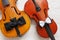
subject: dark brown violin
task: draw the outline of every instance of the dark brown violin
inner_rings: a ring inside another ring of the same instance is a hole
[[[56,33],[57,29],[57,26],[54,20],[49,17],[48,15],[48,11],[49,7],[48,9],[48,4],[47,0],[28,0],[26,3],[24,8],[26,13],[30,16],[29,17],[35,20],[37,24],[37,28],[36,26],[38,34],[43,37],[46,38],[50,37],[52,39],[50,40],[55,40],[54,36],[52,36]]]

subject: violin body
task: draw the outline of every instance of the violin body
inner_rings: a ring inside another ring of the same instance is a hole
[[[1,22],[1,25],[0,25],[1,26],[1,30],[2,32],[6,37],[17,37],[17,36],[21,36],[26,33],[30,27],[30,20],[29,18],[24,11],[19,11],[18,8],[16,7],[16,0],[8,0],[8,2],[3,0],[3,2],[1,0],[3,6],[2,6],[3,8],[1,9],[1,6],[0,9],[2,11],[2,18],[0,22]],[[3,3],[3,2],[6,2],[6,3]],[[4,5],[3,4],[4,4]],[[3,10],[2,10],[3,9]],[[29,22],[28,21],[29,21]]]
[[[25,5],[24,9],[26,13],[27,13],[29,17],[35,20],[37,24],[37,28],[36,26],[38,34],[42,37],[46,38],[50,37],[49,36],[47,32],[47,30],[45,26],[43,28],[39,25],[39,21],[45,21],[48,16],[49,18],[48,13],[48,8],[49,10],[48,5],[48,4],[47,0],[28,0]],[[51,32],[52,32],[53,36],[55,34],[57,30],[57,26],[54,20],[52,19],[51,18],[51,22],[52,23],[48,24]],[[49,29],[48,28],[48,30],[49,30]]]

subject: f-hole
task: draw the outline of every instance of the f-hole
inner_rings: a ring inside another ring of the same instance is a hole
[[[36,16],[38,15],[33,14],[33,16],[35,16],[38,21],[40,19]]]
[[[6,19],[6,15],[4,10],[3,14],[0,9],[0,13],[4,16],[3,21],[7,20]]]
[[[18,13],[15,7],[14,8],[15,11],[18,15]]]
[[[47,12],[47,9],[45,7],[44,12],[46,18],[48,16]]]
[[[35,0],[32,0],[36,8],[36,10],[37,12],[41,10],[41,9],[38,4],[37,4]]]
[[[4,12],[4,16],[5,18],[2,20],[5,21],[6,17],[6,16]]]
[[[12,7],[16,13],[16,14],[20,15],[16,9],[15,7]]]

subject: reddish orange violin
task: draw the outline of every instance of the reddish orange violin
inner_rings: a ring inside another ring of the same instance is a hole
[[[16,0],[0,0],[0,5],[1,3],[0,8],[0,10],[2,14],[2,19],[0,21],[1,32],[7,37],[14,37],[21,36],[27,32],[30,27],[30,19],[29,18],[24,11],[19,11],[17,8],[16,4]]]
[[[48,11],[49,7],[48,9],[48,4],[47,0],[28,0],[25,5],[24,9],[27,14],[28,14],[30,18],[35,19],[35,20],[37,24],[37,31],[39,35],[45,38],[51,37],[50,38],[52,39],[50,40],[55,40],[54,36],[52,36],[56,33],[57,29],[57,26],[53,19],[51,19],[48,15]]]

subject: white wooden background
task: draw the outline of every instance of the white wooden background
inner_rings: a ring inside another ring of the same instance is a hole
[[[58,30],[57,30],[57,33],[55,35],[56,40],[60,40],[60,0],[48,0],[48,3],[49,3],[49,16],[54,19],[58,26]],[[38,35],[36,31],[36,24],[34,20],[31,20],[31,26],[28,32],[24,36],[18,38],[7,38],[1,33],[1,31],[0,31],[0,40],[51,40],[49,38],[43,38]],[[17,6],[19,8],[19,10],[24,10],[24,5],[26,3],[27,0],[18,0],[18,2],[17,2]],[[1,16],[0,17],[1,18]],[[0,14],[1,15],[1,14]]]

